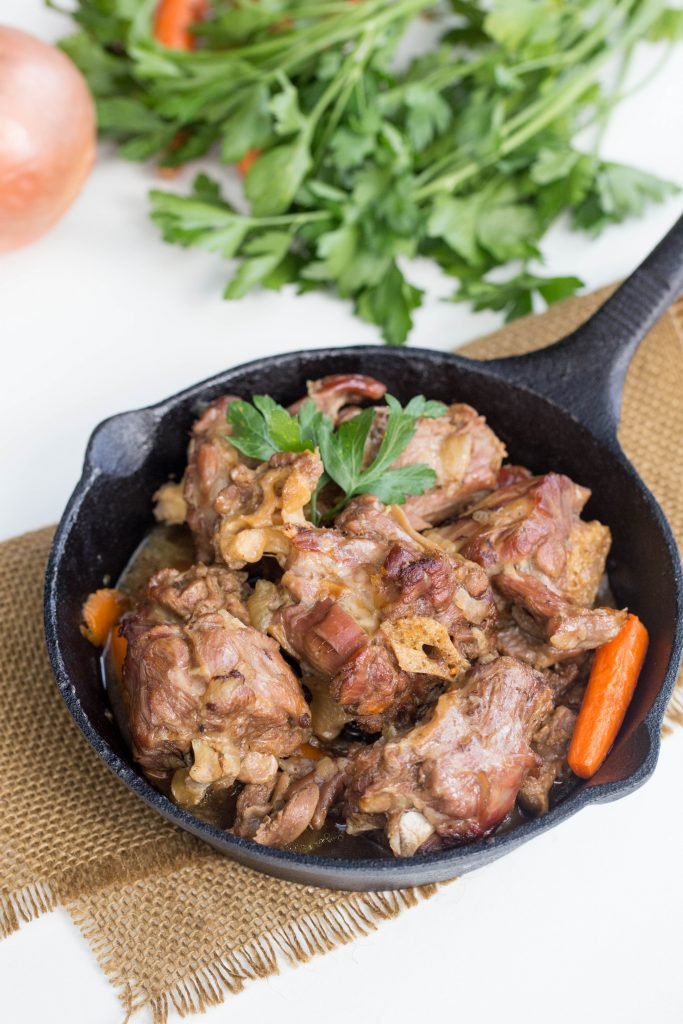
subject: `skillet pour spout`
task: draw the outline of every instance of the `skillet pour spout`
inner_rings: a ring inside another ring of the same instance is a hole
[[[288,353],[237,366],[151,407],[113,417],[97,427],[88,446],[83,473],[57,529],[46,576],[45,623],[48,649],[58,686],[73,719],[105,764],[156,812],[248,866],[293,881],[342,889],[375,890],[405,887],[444,880],[489,863],[563,821],[588,804],[624,797],[647,779],[656,765],[662,719],[676,679],[683,646],[683,577],[676,544],[661,509],[618,445],[617,430],[623,385],[629,361],[648,329],[683,289],[683,219],[590,320],[571,335],[547,349],[526,356],[481,362],[441,352],[368,346]],[[610,526],[614,540],[608,568],[617,603],[629,606],[646,623],[652,641],[635,696],[614,747],[596,776],[574,789],[542,817],[450,850],[397,859],[354,856],[336,859],[261,846],[198,819],[152,787],[134,761],[113,720],[101,681],[97,651],[79,634],[80,611],[87,594],[101,586],[104,576],[116,580],[152,523],[152,495],[165,480],[183,472],[189,428],[201,407],[223,394],[269,393],[286,405],[304,392],[306,380],[360,370],[382,380],[403,403],[418,392],[443,401],[465,401],[479,410],[506,445],[511,459],[537,472],[560,471],[593,491],[586,513]]]

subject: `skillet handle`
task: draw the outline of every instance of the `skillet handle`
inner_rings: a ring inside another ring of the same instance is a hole
[[[683,217],[681,217],[651,253],[591,318],[571,334],[544,349],[525,355],[487,361],[487,367],[508,381],[535,391],[563,408],[601,439],[615,446],[625,377],[633,355],[649,330],[683,291]]]

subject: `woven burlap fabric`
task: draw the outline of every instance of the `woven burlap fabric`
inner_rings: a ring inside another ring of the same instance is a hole
[[[299,962],[362,934],[434,891],[434,887],[398,893],[350,894],[293,885],[262,876],[229,861],[156,817],[104,768],[70,720],[51,676],[42,640],[42,581],[52,530],[43,530],[0,545],[0,856],[0,935],[58,904],[64,904],[90,942],[101,965],[119,993],[127,1015],[147,1004],[158,1024],[165,1020],[170,1006],[187,1013],[217,1002],[249,980],[274,972],[280,959]],[[624,447],[663,505],[679,538],[683,536],[683,303],[655,328],[639,351],[627,380],[621,434]],[[553,341],[581,322],[604,298],[604,293],[566,302],[542,316],[520,321],[470,347],[469,352],[483,358],[529,350]],[[683,715],[680,695],[671,706],[671,718]]]

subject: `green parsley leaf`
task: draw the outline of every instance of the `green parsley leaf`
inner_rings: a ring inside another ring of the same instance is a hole
[[[307,447],[306,443],[302,441],[300,427],[297,418],[292,416],[269,396],[254,396],[253,403],[263,417],[268,427],[269,434],[278,451],[300,451]]]
[[[250,457],[266,461],[277,452],[297,452],[314,448],[311,439],[303,438],[299,420],[269,396],[256,394],[253,398],[253,405],[241,400],[237,400],[230,403],[227,410],[227,417],[232,429],[229,440],[236,448]]]
[[[437,197],[427,224],[427,232],[431,238],[442,238],[450,248],[468,262],[476,265],[481,262],[481,252],[477,238],[477,229],[481,206],[481,197],[475,194],[464,198],[456,198],[448,196]]]
[[[439,94],[422,85],[416,84],[408,87],[405,94],[405,102],[408,109],[406,119],[406,129],[408,137],[415,151],[420,152],[426,148],[436,136],[446,131],[452,120],[451,108]]]
[[[649,202],[658,202],[680,191],[677,185],[640,170],[615,163],[603,163],[598,169],[591,186],[585,197],[574,209],[574,221],[576,225],[595,235],[608,224],[620,223],[629,217],[641,215]]]
[[[257,285],[262,283],[283,261],[289,249],[291,238],[287,232],[270,231],[259,235],[247,244],[244,250],[248,258],[243,259],[225,290],[225,297],[232,300],[241,298]]]
[[[675,42],[683,39],[683,9],[677,8],[666,8],[651,27],[647,35],[648,40],[652,42],[659,42],[665,40],[671,42]]]
[[[548,305],[572,295],[584,285],[581,280],[572,276],[543,277],[525,272],[502,282],[493,282],[483,278],[463,282],[456,297],[470,302],[475,310],[492,309],[503,312],[508,320],[533,313],[533,302],[535,294],[541,296]]]
[[[444,403],[434,400],[427,400],[423,395],[419,395],[412,398],[405,407],[405,413],[413,417],[420,418],[438,418],[447,414],[447,407]]]
[[[420,464],[414,464],[403,467],[386,470],[382,476],[367,483],[361,483],[356,490],[357,494],[372,494],[385,504],[403,504],[409,495],[420,495],[437,483],[437,476],[433,468]]]
[[[311,166],[311,157],[307,139],[303,136],[294,142],[279,145],[258,158],[249,171],[245,180],[245,190],[255,216],[276,215],[287,209]]]
[[[260,148],[267,140],[271,130],[271,119],[269,109],[269,93],[267,87],[261,83],[242,90],[238,102],[230,113],[222,120],[220,131],[221,139],[221,159],[227,163],[235,162],[243,158],[250,149]]]
[[[232,429],[229,439],[230,443],[248,457],[266,461],[279,450],[269,433],[266,421],[256,408],[247,402],[237,399],[229,404],[227,412],[227,417]]]
[[[575,0],[448,0],[374,0],[356,4],[319,0],[206,0],[206,16],[191,29],[196,43],[190,52],[161,46],[155,39],[156,0],[72,0],[76,33],[60,45],[86,76],[97,103],[100,135],[114,142],[123,158],[179,167],[198,157],[230,165],[255,149],[259,154],[242,183],[248,209],[236,211],[214,191],[196,188],[189,196],[152,192],[152,217],[168,243],[211,250],[239,264],[225,296],[237,299],[253,288],[280,288],[291,282],[299,292],[321,288],[350,299],[357,314],[378,327],[388,344],[404,344],[423,295],[404,278],[400,260],[423,256],[460,281],[459,299],[517,316],[574,288],[575,277],[546,280],[528,272],[526,262],[538,257],[544,235],[560,217],[569,213],[571,226],[594,234],[667,198],[677,187],[639,171],[602,162],[598,154],[578,152],[575,137],[586,125],[605,125],[619,97],[607,91],[606,66],[628,62],[641,39],[659,41],[662,53],[683,36],[683,14],[663,0]],[[430,26],[420,55],[406,63],[402,43],[406,31],[423,13]]]
[[[390,345],[403,345],[406,341],[413,323],[412,312],[422,304],[423,291],[408,283],[393,260],[378,283],[360,292],[356,304],[356,309],[363,318],[381,327],[383,336]]]
[[[298,93],[287,76],[283,74],[278,76],[278,80],[281,86],[281,91],[270,100],[269,108],[275,120],[275,130],[278,135],[286,136],[302,130],[307,123],[299,108]]]
[[[312,511],[313,522],[317,520],[317,496],[327,483],[334,482],[344,495],[327,516],[332,519],[353,496],[372,493],[386,503],[403,503],[407,495],[419,494],[436,482],[436,475],[432,469],[421,464],[393,467],[395,460],[403,453],[413,437],[420,417],[439,417],[447,408],[441,403],[417,395],[404,407],[392,396],[386,395],[389,411],[378,453],[369,465],[364,466],[367,444],[376,414],[375,408],[367,408],[335,428],[331,420],[319,411],[312,400],[305,401],[295,417],[269,396],[254,396],[253,404],[240,400],[231,402],[226,413],[231,427],[230,442],[247,456],[265,461],[279,451],[298,452],[317,447],[324,467],[324,475],[316,490]]]
[[[477,224],[477,238],[482,247],[502,263],[511,260],[535,255],[537,251],[533,241],[537,236],[538,226],[536,214],[530,206],[520,204],[516,202],[503,200],[499,203],[484,203],[480,212]]]

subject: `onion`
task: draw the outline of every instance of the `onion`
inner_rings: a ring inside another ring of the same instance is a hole
[[[0,251],[19,248],[39,238],[57,222],[76,198],[93,165],[96,145],[96,121],[94,105],[84,79],[69,59],[58,50],[19,30],[0,26]]]

